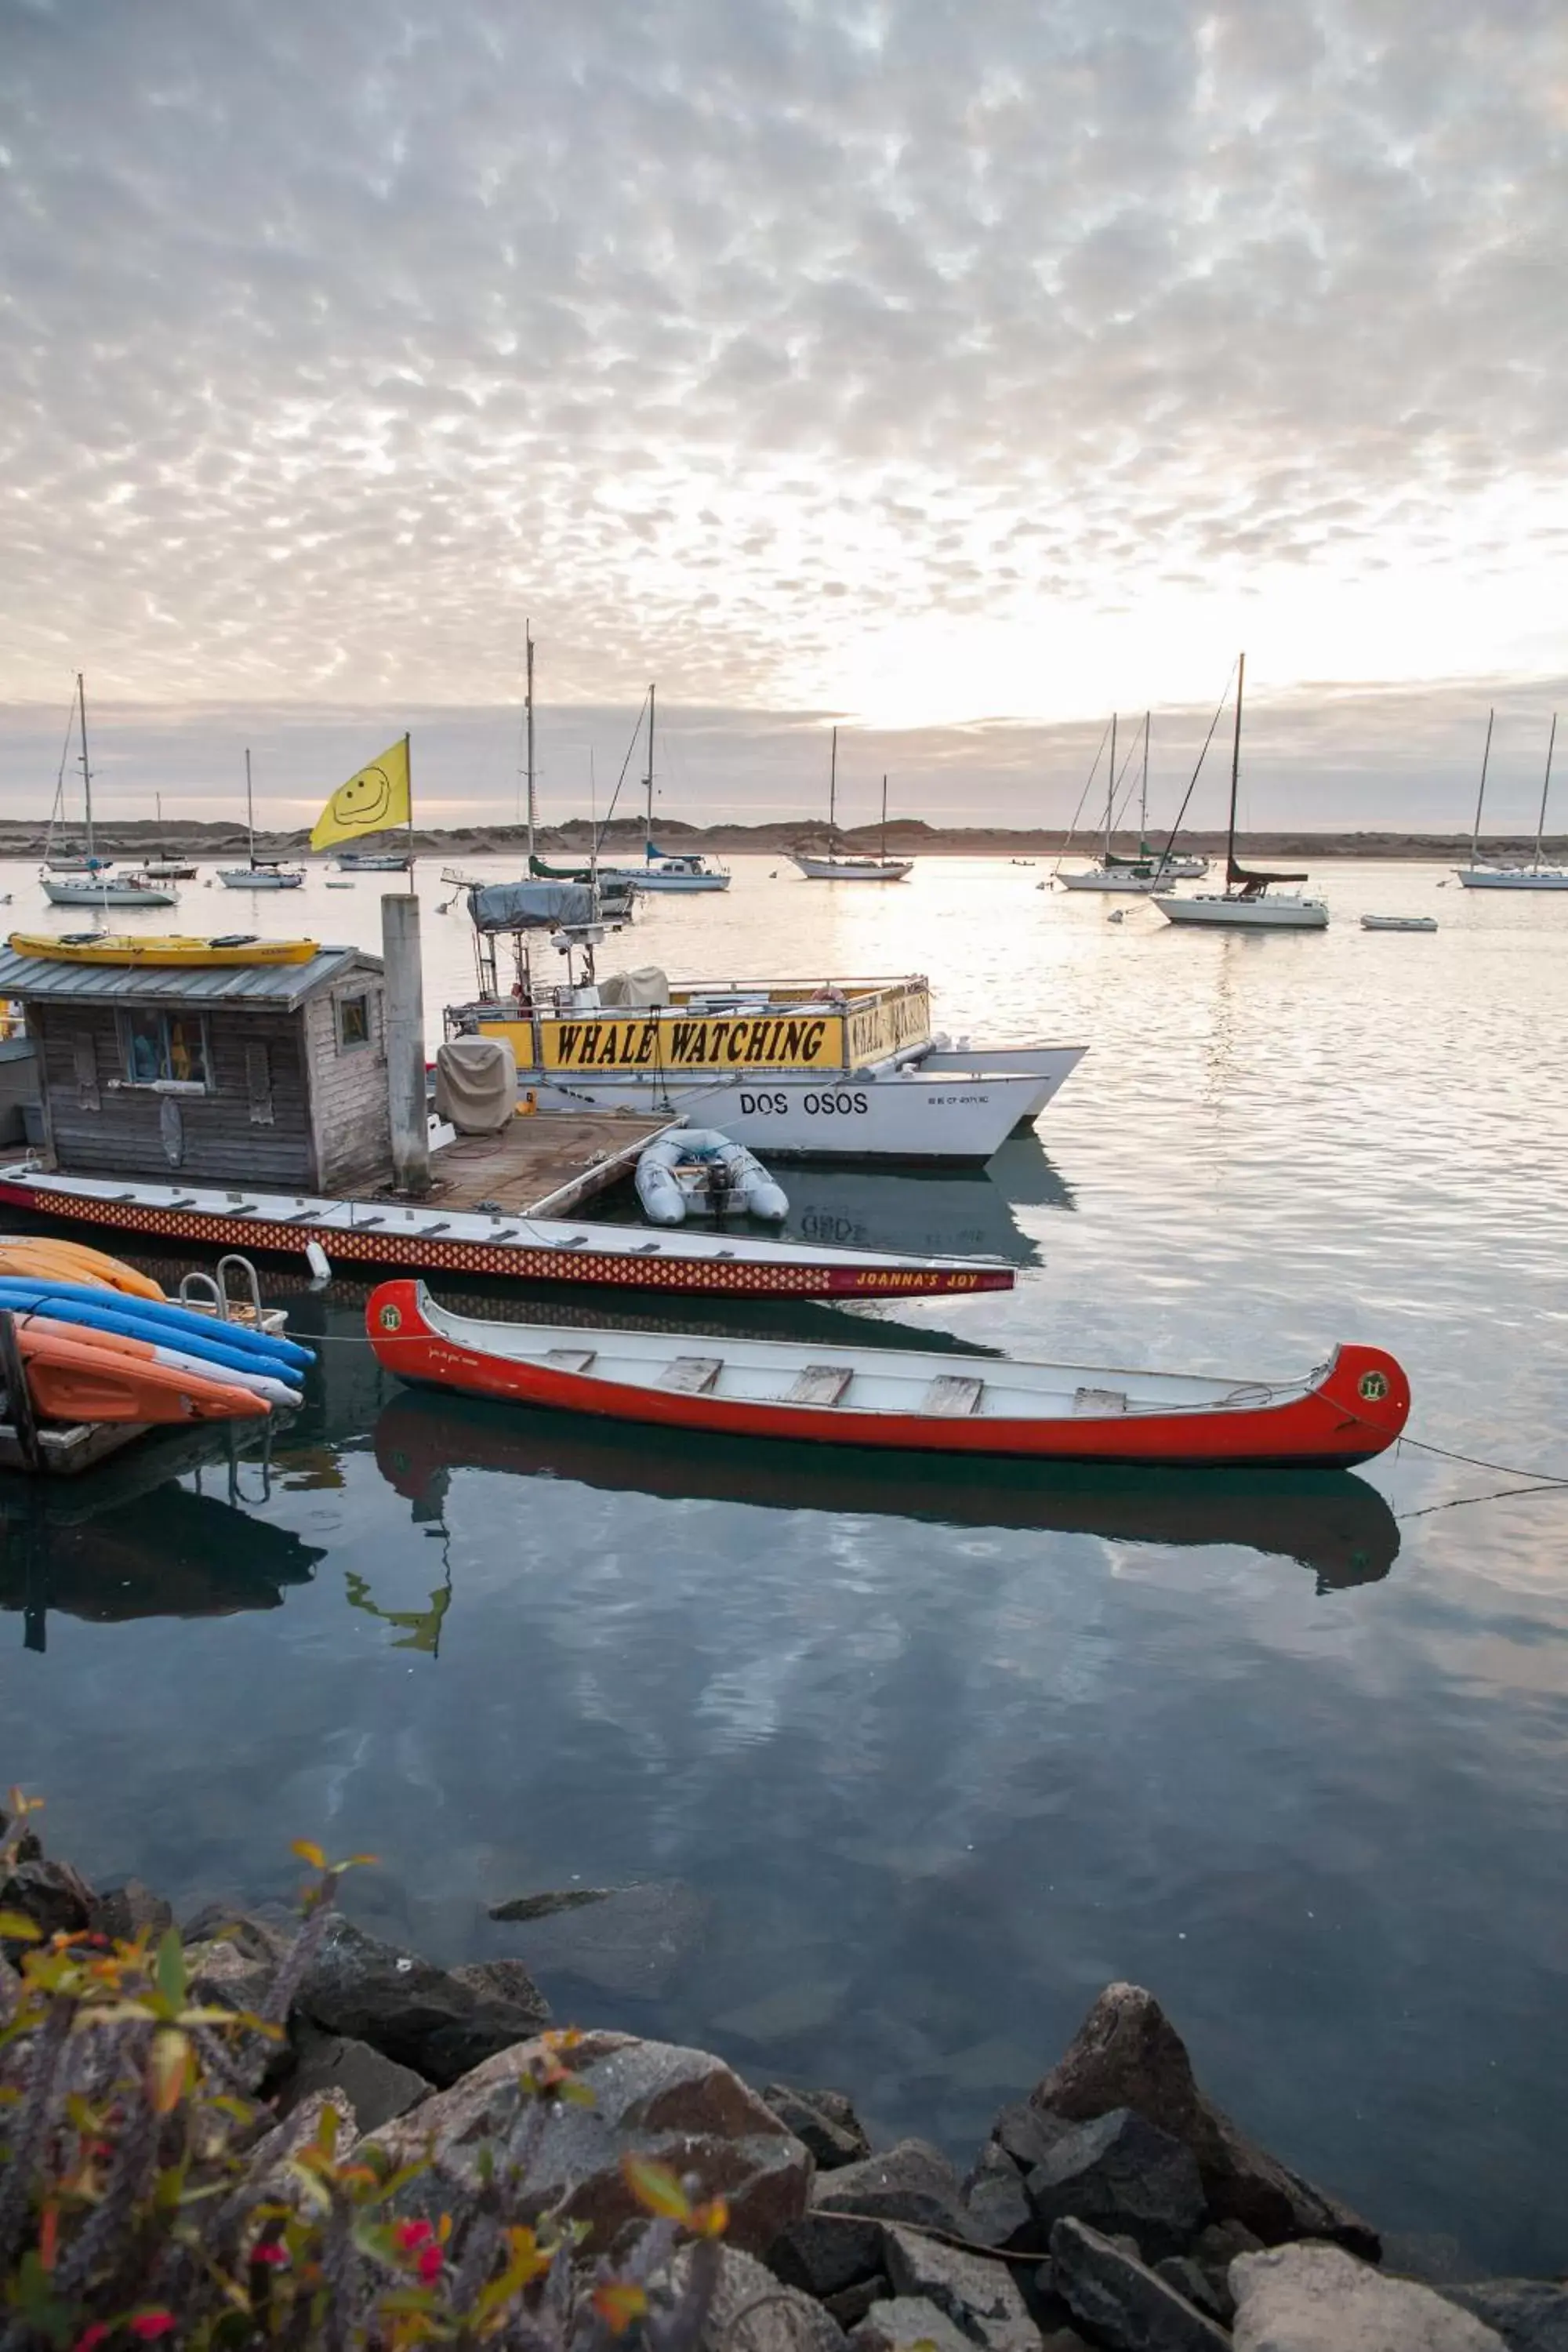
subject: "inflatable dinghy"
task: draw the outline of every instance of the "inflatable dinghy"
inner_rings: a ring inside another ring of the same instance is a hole
[[[786,1195],[748,1149],[715,1130],[684,1129],[652,1142],[639,1156],[635,1181],[639,1201],[649,1220],[660,1225],[679,1225],[691,1210],[709,1214],[744,1213],[772,1222],[782,1221],[789,1210]]]

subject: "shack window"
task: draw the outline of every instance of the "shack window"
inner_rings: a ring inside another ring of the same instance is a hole
[[[178,1084],[205,1090],[210,1085],[205,1026],[199,1015],[163,1013],[146,1009],[129,1009],[120,1014],[122,1065],[126,1080],[132,1085]]]
[[[370,1045],[371,1041],[370,1001],[367,993],[342,996],[338,1000],[339,1048],[345,1049]]]

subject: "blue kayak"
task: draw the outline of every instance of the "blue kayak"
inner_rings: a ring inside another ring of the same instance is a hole
[[[217,1359],[254,1370],[304,1368],[315,1361],[312,1352],[280,1337],[258,1332],[175,1306],[85,1284],[27,1281],[22,1277],[0,1276],[0,1307],[49,1312],[58,1318],[210,1354],[215,1346],[228,1352]]]

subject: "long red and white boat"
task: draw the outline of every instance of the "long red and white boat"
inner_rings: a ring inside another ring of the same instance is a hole
[[[1073,1367],[1038,1361],[626,1329],[563,1332],[560,1326],[503,1323],[447,1313],[414,1280],[381,1285],[366,1305],[367,1333],[379,1360],[398,1378],[534,1405],[683,1429],[946,1454],[1184,1466],[1294,1464],[1344,1467],[1376,1456],[1402,1433],[1410,1406],[1408,1381],[1394,1358],[1377,1349],[1346,1345],[1304,1379],[1280,1382]]]
[[[250,1255],[309,1255],[313,1244],[333,1262],[378,1267],[722,1296],[865,1298],[976,1293],[1014,1287],[1016,1267],[987,1257],[912,1255],[675,1228],[651,1234],[646,1227],[492,1212],[445,1210],[437,1200],[412,1205],[386,1200],[282,1194],[194,1183],[186,1186],[63,1174],[26,1160],[0,1168],[0,1203],[120,1233]]]

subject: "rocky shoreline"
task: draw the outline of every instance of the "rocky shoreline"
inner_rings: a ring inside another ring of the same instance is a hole
[[[583,2096],[536,2116],[530,2147],[529,2194],[552,2213],[585,2226],[585,2248],[614,2246],[637,2218],[629,2183],[641,2158],[670,2167],[695,2199],[725,2200],[728,2226],[709,2268],[700,2349],[704,2352],[1568,2352],[1568,2286],[1552,2280],[1426,2284],[1386,2268],[1377,2229],[1256,2144],[1203,2093],[1176,2030],[1149,1991],[1116,1983],[1103,1990],[1058,2062],[999,2113],[966,2172],[919,2138],[875,2150],[845,2092],[771,2083],[752,2087],[714,2054],[595,2028],[576,2042],[571,2065]],[[284,1915],[218,1905],[180,1925],[192,1999],[216,2011],[261,2014],[283,1988],[283,2032],[260,2080],[268,2167],[338,2111],[340,2149],[372,2148],[398,2167],[431,2157],[447,2199],[482,2208],[500,2101],[552,2052],[549,2004],[522,1961],[503,1958],[444,1969],[366,1933],[334,1910],[300,1936]],[[29,1918],[43,1934],[155,1947],[175,1924],[169,1906],[136,1882],[100,1891],[29,1839],[13,1846],[0,1874],[0,1913]],[[525,1923],[603,1897],[576,1891],[497,1908]],[[0,2023],[16,2000],[14,1941],[0,1962]]]

